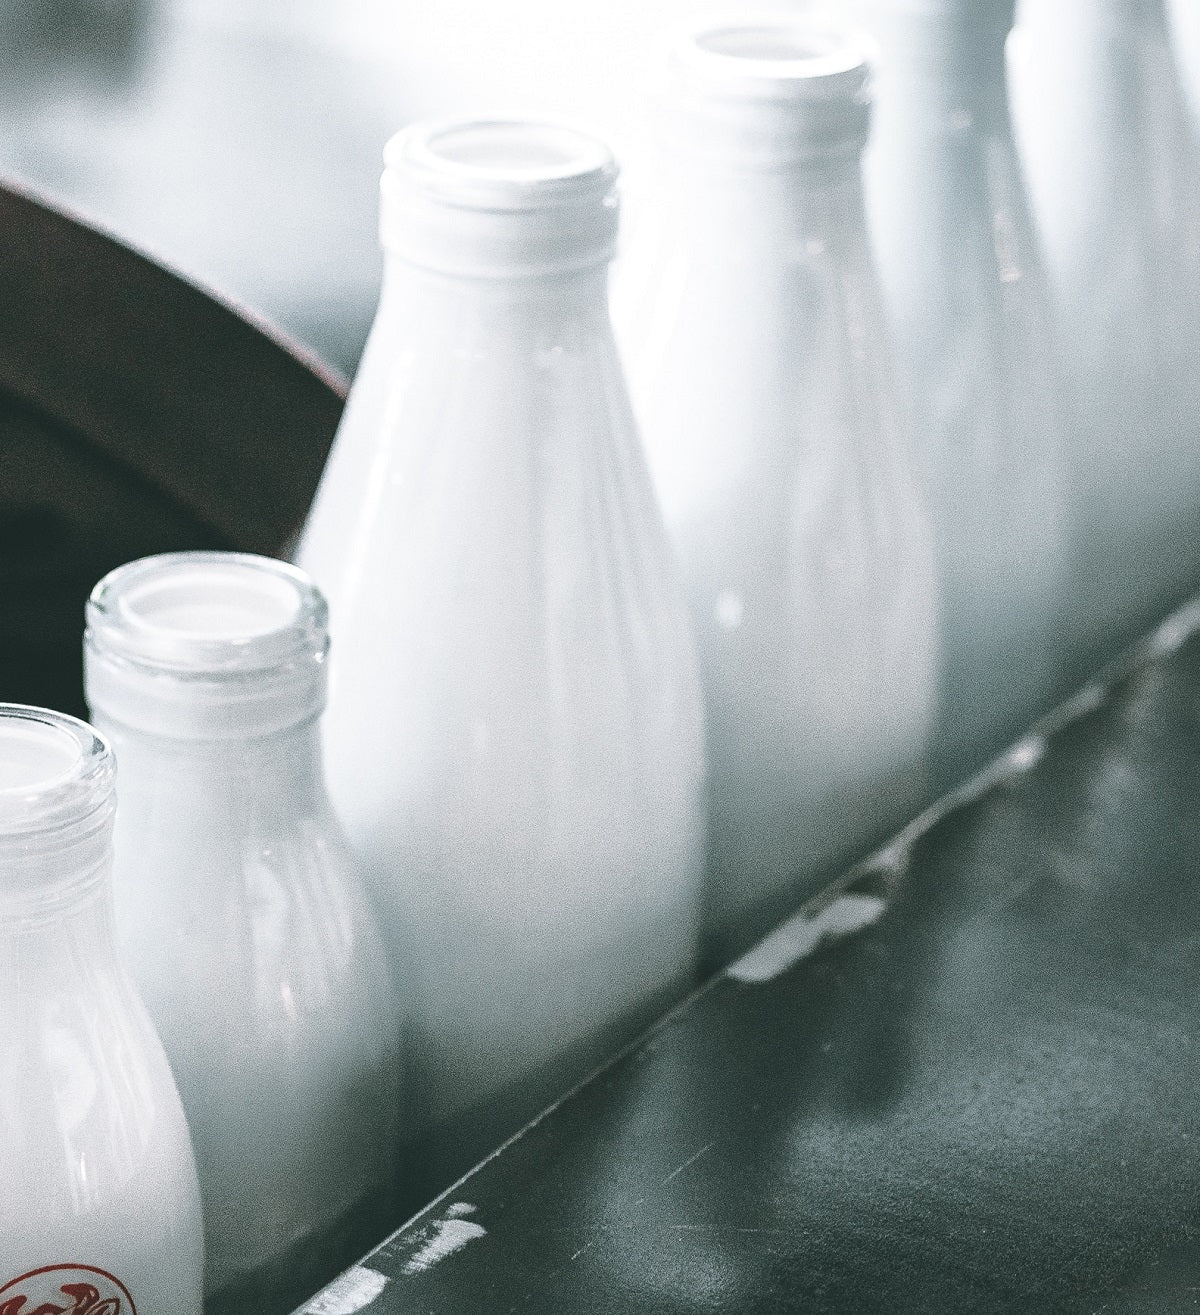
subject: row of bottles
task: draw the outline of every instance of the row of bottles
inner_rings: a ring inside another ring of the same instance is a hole
[[[46,1302],[193,1313],[200,1303],[200,1182],[209,1300],[251,1304],[338,1234],[367,1241],[414,1146],[444,1183],[585,1073],[810,889],[1017,733],[1072,677],[1183,592],[1198,567],[1191,545],[1199,462],[1181,388],[1196,322],[1188,250],[1123,192],[1104,217],[1131,253],[1159,233],[1153,298],[1135,267],[1127,287],[1077,238],[1080,208],[1102,208],[1115,160],[1088,147],[1044,273],[1009,115],[1005,49],[1013,3],[880,3],[870,23],[884,44],[880,126],[862,178],[870,115],[870,46],[853,32],[794,16],[698,23],[678,42],[661,108],[658,206],[623,263],[620,336],[635,405],[631,405],[608,311],[607,276],[617,237],[616,164],[606,145],[575,127],[499,119],[415,126],[388,146],[380,226],[387,261],[379,313],[297,555],[299,568],[231,554],[179,554],[126,565],[97,586],[86,614],[86,693],[99,734],[54,713],[0,709],[0,1054],[29,1081],[1,1091],[0,1178],[22,1188],[0,1196],[0,1315],[28,1315]],[[1165,31],[1141,5],[1051,1],[1116,62],[1161,56]],[[1145,79],[1135,68],[1102,84],[1126,88],[1094,135],[1111,143]],[[106,876],[114,751],[119,764],[114,913]],[[1157,176],[1173,224],[1191,213],[1166,182],[1186,175],[1162,156]],[[1039,123],[1036,136],[1047,195],[1062,144]],[[1045,116],[1030,56],[1017,114]],[[1100,268],[1107,300],[1090,325],[1085,283]],[[1081,320],[1063,351],[1052,292]],[[1092,63],[1055,87],[1082,101]],[[117,939],[173,1071],[118,960]]]
[[[946,664],[937,745],[940,787],[961,779],[1063,693],[1200,585],[1200,553],[1194,536],[1200,507],[1200,378],[1200,165],[1174,63],[1164,0],[903,0],[856,0],[858,12],[882,43],[879,109],[867,170],[872,232],[897,336],[941,564]]]
[[[1077,429],[1065,473],[1075,548],[1067,622],[1074,650],[1092,663],[1154,622],[1200,583],[1200,551],[1196,537],[1200,498],[1200,140],[1191,128],[1175,67],[1164,0],[1022,0],[1010,65],[1017,136],[1061,317],[1065,384]]]
[[[9,1315],[95,1305],[107,1315],[135,1311],[200,1312],[202,1288],[212,1310],[257,1308],[287,1292],[296,1301],[391,1223],[399,1137],[403,1013],[369,899],[325,789],[318,725],[325,700],[328,641],[325,600],[300,571],[281,563],[233,554],[185,553],[133,562],[101,580],[87,605],[85,689],[97,731],[60,714],[0,705],[0,1053],[15,1081],[0,1094],[0,1170],[7,1189],[0,1201],[0,1310]],[[119,763],[120,806],[114,819],[114,760]]]
[[[911,405],[922,482],[933,526],[943,607],[943,672],[935,745],[937,782],[942,789],[961,780],[1023,729],[1052,702],[1063,678],[1068,638],[1062,615],[1069,591],[1069,530],[1064,505],[1068,437],[1050,296],[1038,253],[1009,121],[1004,45],[1013,19],[1012,0],[923,6],[879,3],[865,14],[886,52],[879,80],[880,107],[867,172],[873,233]]]

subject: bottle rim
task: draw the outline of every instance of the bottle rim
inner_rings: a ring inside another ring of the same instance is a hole
[[[675,70],[709,94],[737,100],[862,103],[869,98],[867,82],[878,51],[872,38],[858,27],[790,11],[766,11],[699,17],[679,26],[671,51]]]
[[[171,738],[232,740],[273,733],[319,715],[325,705],[329,642],[327,601],[304,571],[289,564],[253,554],[196,551],[162,554],[120,566],[97,583],[87,604],[84,643],[84,690],[92,713],[130,729]]]
[[[871,38],[857,27],[811,14],[778,11],[701,16],[676,28],[665,68],[660,104],[662,141],[680,158],[704,161],[725,169],[763,171],[854,166],[868,135],[876,48]]]
[[[112,809],[115,777],[115,759],[106,738],[88,724],[67,714],[31,705],[0,702],[0,840],[10,841],[69,829],[73,832],[90,822],[103,823]]]
[[[397,133],[384,148],[385,174],[403,175],[410,186],[446,204],[477,210],[541,210],[589,202],[604,204],[615,186],[619,168],[609,146],[589,132],[566,121],[495,116],[461,118],[415,123]]]
[[[454,119],[411,124],[388,143],[381,186],[380,237],[385,250],[410,264],[453,276],[490,279],[525,279],[580,271],[608,262],[615,248],[618,221],[617,164],[608,146],[590,133],[564,121],[495,117]]]
[[[253,554],[211,551],[185,551],[149,556],[114,569],[96,584],[86,606],[86,643],[99,652],[148,671],[214,680],[269,673],[301,663],[322,661],[328,649],[328,608],[323,595],[304,572],[290,564]]]

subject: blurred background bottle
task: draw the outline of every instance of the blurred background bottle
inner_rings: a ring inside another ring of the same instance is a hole
[[[705,814],[702,707],[686,611],[646,471],[611,333],[605,282],[617,229],[616,166],[603,143],[568,128],[529,122],[480,121],[416,126],[388,148],[381,228],[387,265],[378,316],[297,555],[328,595],[336,634],[328,733],[331,790],[381,897],[396,958],[414,995],[413,1121],[442,1185],[680,996],[693,978]]]
[[[1020,7],[1011,60],[1016,125],[1062,318],[1070,385],[1078,422],[1067,467],[1074,515],[1072,584],[1066,622],[1076,666],[1090,669],[1200,586],[1200,164],[1171,49],[1163,0],[1029,0]]]
[[[657,488],[684,571],[701,655],[708,712],[713,811],[706,926],[709,957],[719,963],[793,907],[803,893],[915,812],[931,789],[925,761],[937,696],[939,650],[935,580],[927,518],[916,488],[910,437],[896,394],[892,357],[865,228],[859,160],[869,120],[868,66],[861,36],[785,15],[760,20],[707,19],[677,41],[663,103],[657,222],[646,221],[622,272],[621,333]]]
[[[117,569],[96,586],[88,607],[84,678],[89,706],[119,756],[121,804],[115,834],[117,919],[123,948],[163,1039],[192,1128],[205,1210],[209,1308],[286,1309],[385,1234],[398,1140],[400,1017],[372,910],[325,791],[318,724],[326,693],[326,603],[302,573],[281,563],[248,555],[195,552],[154,556]]]
[[[868,212],[913,411],[923,479],[932,514],[942,590],[945,649],[944,686],[937,733],[938,786],[945,789],[977,768],[1053,702],[1064,683],[1061,628],[1067,588],[1063,461],[1066,427],[1056,333],[1011,128],[1006,87],[1005,40],[1013,19],[1013,0],[864,0],[860,14],[881,44],[878,113],[866,164]]]
[[[84,1297],[163,1315],[201,1315],[204,1242],[195,1166],[181,1103],[159,1040],[121,960],[114,930],[112,894],[113,754],[89,726],[61,714],[0,703],[0,1064],[5,1075],[0,1087],[0,1309],[56,1311],[80,1305],[64,1285]]]

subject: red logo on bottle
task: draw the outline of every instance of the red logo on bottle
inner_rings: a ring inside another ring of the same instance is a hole
[[[62,1265],[36,1269],[0,1286],[0,1315],[136,1315],[136,1307],[126,1287],[112,1275],[103,1270],[88,1265]]]

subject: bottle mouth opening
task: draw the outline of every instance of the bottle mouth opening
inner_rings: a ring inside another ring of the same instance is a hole
[[[386,173],[403,176],[411,184],[445,202],[476,209],[527,209],[603,198],[612,190],[618,170],[608,146],[588,133],[563,123],[495,118],[416,124],[395,135],[385,150]]]
[[[680,70],[708,84],[710,89],[755,96],[854,98],[860,95],[874,51],[869,38],[854,28],[836,26],[800,15],[782,13],[714,20],[710,17],[684,29],[675,49]]]
[[[612,158],[603,144],[577,131],[550,124],[499,120],[460,123],[415,134],[412,146],[413,154],[423,156],[431,166],[472,178],[530,183],[586,176],[606,167]]]
[[[0,837],[11,837],[52,830],[85,820],[111,799],[115,769],[112,754],[105,740],[87,724],[64,714],[20,704],[0,704]]]
[[[327,646],[327,607],[320,593],[303,572],[287,564],[249,554],[187,552],[156,555],[117,568],[97,584],[87,605],[88,642],[102,652],[155,671],[212,678],[266,671],[302,662],[322,660]]]

